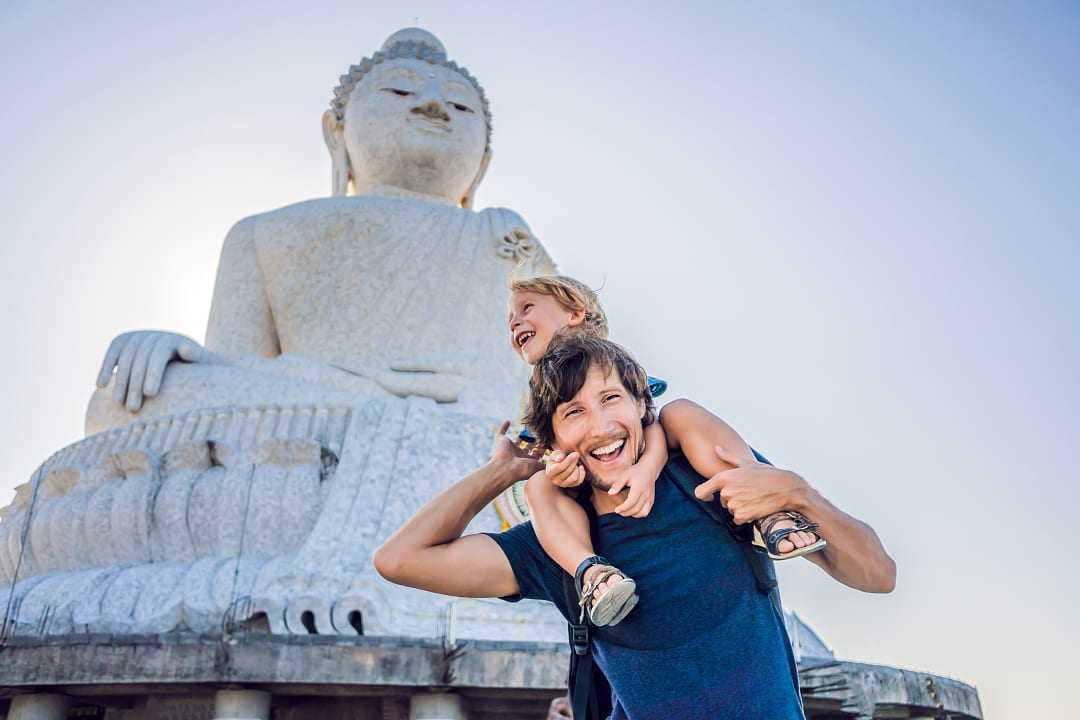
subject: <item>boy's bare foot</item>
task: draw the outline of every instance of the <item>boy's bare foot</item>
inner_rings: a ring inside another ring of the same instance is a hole
[[[582,576],[581,603],[583,614],[587,614],[591,622],[596,626],[615,625],[623,619],[637,603],[637,597],[635,593],[636,583],[619,570],[611,566],[602,564],[594,564],[586,569]]]
[[[625,579],[621,572],[616,571],[597,586],[593,592],[593,605],[609,589],[613,587],[620,581]],[[586,586],[591,585],[602,566],[594,565],[587,569],[583,577]]]
[[[765,517],[755,523],[765,546],[778,560],[787,555],[797,556],[802,554],[796,552],[820,543],[816,550],[824,547],[824,542],[815,531],[818,525],[810,522],[798,512],[782,511]],[[770,537],[779,539],[770,542]]]

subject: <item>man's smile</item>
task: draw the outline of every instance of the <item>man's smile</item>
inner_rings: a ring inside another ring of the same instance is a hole
[[[589,452],[589,455],[600,462],[605,464],[615,462],[622,454],[625,444],[625,438],[622,438],[600,447],[594,449]]]

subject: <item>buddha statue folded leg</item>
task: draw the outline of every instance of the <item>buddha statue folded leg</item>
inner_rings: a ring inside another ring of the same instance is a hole
[[[115,401],[113,393],[114,378],[106,387],[96,389],[89,401],[85,423],[86,436],[124,426],[134,422],[144,422],[201,409],[221,407],[312,404],[317,405],[343,405],[373,398],[386,398],[394,396],[371,379],[295,354],[287,354],[271,359],[252,357],[208,363],[171,363],[157,395],[145,398],[139,411],[134,413]]]

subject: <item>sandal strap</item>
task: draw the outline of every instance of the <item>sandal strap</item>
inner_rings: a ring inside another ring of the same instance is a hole
[[[625,578],[624,574],[615,567],[603,565],[596,566],[600,568],[594,576],[591,582],[586,585],[582,590],[579,602],[583,604],[589,601],[593,592],[609,578],[615,576]]]
[[[810,521],[800,513],[793,511],[781,511],[768,516],[759,522],[759,529],[769,551],[774,554],[778,554],[778,544],[790,535],[797,532],[815,532],[820,528],[819,524]],[[794,523],[793,527],[773,530],[776,523],[789,519]]]
[[[581,563],[575,573],[575,584],[578,590],[580,614],[579,623],[584,622],[587,616],[591,619],[591,611],[598,599],[594,601],[592,596],[596,589],[608,579],[614,576],[625,578],[625,573],[608,563],[605,558],[598,556],[592,556]],[[591,582],[583,586],[584,576],[587,570],[594,566],[598,568]]]
[[[594,565],[601,565],[610,566],[610,561],[603,557],[598,555],[594,555],[586,558],[579,564],[574,574],[574,586],[580,598],[582,592],[582,588],[585,574],[588,569]]]

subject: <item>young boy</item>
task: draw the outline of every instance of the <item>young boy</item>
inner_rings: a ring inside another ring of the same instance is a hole
[[[535,531],[544,550],[560,567],[575,577],[583,613],[596,626],[613,625],[621,621],[636,605],[635,583],[616,568],[598,562],[590,541],[588,520],[582,507],[559,488],[575,488],[587,479],[577,453],[555,453],[549,456],[545,471],[530,478],[525,487]],[[718,446],[741,456],[752,457],[752,451],[731,427],[689,400],[675,400],[660,410],[660,422],[649,425],[644,432],[645,450],[636,464],[608,490],[614,496],[629,487],[628,497],[615,511],[623,516],[644,517],[651,511],[656,480],[667,461],[669,449],[681,451],[700,475],[708,478],[732,467],[717,456]],[[607,339],[608,321],[595,292],[579,281],[563,276],[543,276],[512,280],[509,319],[510,343],[530,366],[541,358],[556,335],[561,332],[585,332]],[[818,527],[795,512],[778,512],[754,523],[772,559],[787,559],[819,550],[826,544],[814,531]],[[618,442],[592,451],[596,456],[623,452]]]

